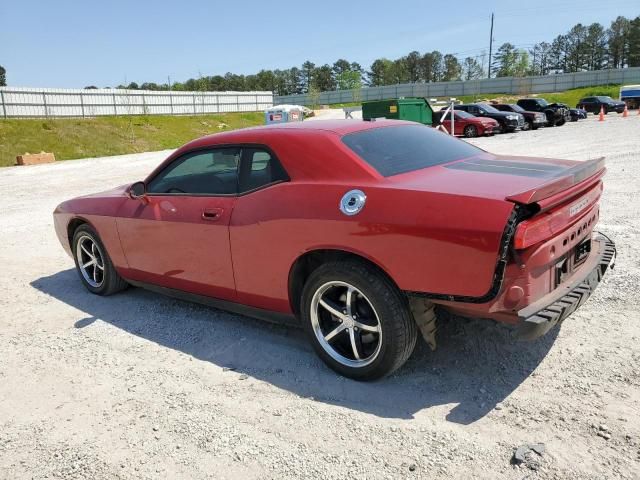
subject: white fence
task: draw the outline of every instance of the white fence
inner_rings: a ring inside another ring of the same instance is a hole
[[[273,93],[266,91],[242,92],[193,92],[104,89],[52,89],[0,87],[0,118],[51,117],[86,117],[124,115],[194,115],[214,113],[261,111],[273,105]]]
[[[542,93],[557,92],[575,88],[609,84],[625,84],[640,83],[640,66],[631,68],[603,70],[552,75],[525,77],[505,77],[466,81],[460,81],[425,83],[413,83],[374,87],[351,90],[343,90],[323,92],[314,96],[306,94],[282,96],[276,96],[274,100],[275,104],[288,104],[309,105],[346,103],[416,96],[430,98],[469,95],[504,94],[527,95],[533,93]]]

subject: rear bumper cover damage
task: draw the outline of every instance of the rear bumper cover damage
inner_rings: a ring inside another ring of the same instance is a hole
[[[613,268],[616,254],[616,249],[614,244],[611,240],[601,235],[592,240],[593,246],[591,254],[583,268],[586,273],[581,277],[566,285],[561,285],[557,288],[537,301],[518,311],[517,315],[521,322],[517,334],[518,338],[524,340],[532,340],[543,335],[553,327],[564,320],[588,299],[600,282],[609,267]]]

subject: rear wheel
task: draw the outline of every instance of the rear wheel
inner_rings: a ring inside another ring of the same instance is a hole
[[[373,380],[389,374],[404,364],[413,351],[417,337],[417,327],[410,311],[407,299],[389,279],[372,266],[360,261],[329,262],[317,268],[310,276],[303,289],[301,308],[303,325],[316,352],[329,367],[347,377],[358,380]]]
[[[464,128],[463,132],[465,137],[470,138],[474,138],[478,136],[478,130],[476,126],[472,125],[468,125]]]
[[[113,294],[126,288],[128,284],[116,271],[98,235],[92,227],[85,223],[77,228],[74,234],[72,243],[76,268],[82,282],[85,287],[92,293],[104,296]]]

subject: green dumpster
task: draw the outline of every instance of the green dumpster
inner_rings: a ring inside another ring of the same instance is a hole
[[[377,101],[363,102],[362,107],[363,120],[369,120],[377,118],[398,119],[418,122],[423,124],[430,125],[433,123],[433,111],[429,103],[425,98],[417,97],[402,97],[397,99],[381,100]]]

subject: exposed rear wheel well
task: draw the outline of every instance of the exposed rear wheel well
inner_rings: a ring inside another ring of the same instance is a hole
[[[328,262],[337,261],[344,261],[348,260],[361,262],[370,265],[390,280],[393,285],[396,285],[392,278],[381,268],[376,264],[370,260],[357,254],[340,250],[328,249],[317,250],[306,253],[297,259],[291,269],[289,276],[289,299],[292,310],[297,317],[300,315],[300,303],[304,286],[311,273],[320,266]]]

